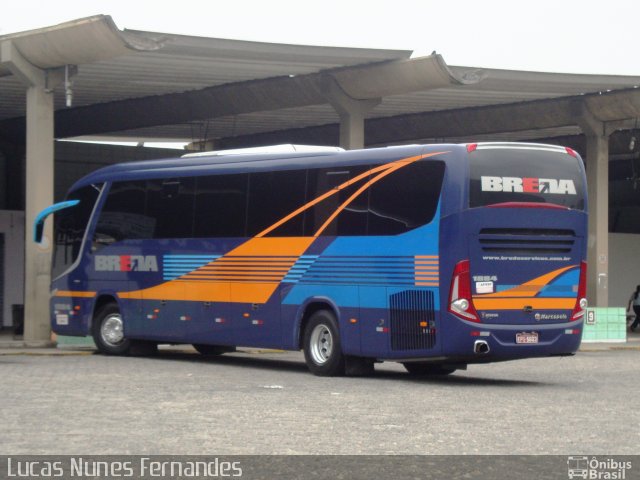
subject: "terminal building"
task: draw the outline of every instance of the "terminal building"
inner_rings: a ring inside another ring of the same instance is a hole
[[[521,141],[565,145],[579,152],[585,161],[589,186],[588,295],[592,307],[625,307],[630,293],[640,281],[640,146],[640,77],[531,72],[448,65],[440,53],[414,58],[411,51],[272,44],[118,29],[109,16],[95,16],[31,31],[0,36],[0,327],[14,328],[24,309],[24,337],[26,344],[45,344],[50,337],[49,320],[50,244],[32,242],[32,224],[38,212],[62,198],[74,181],[102,166],[126,161],[179,156],[183,152],[152,146],[179,142],[192,151],[229,149],[281,144],[336,146],[351,149],[404,144],[497,141]],[[50,221],[46,233],[52,238]]]

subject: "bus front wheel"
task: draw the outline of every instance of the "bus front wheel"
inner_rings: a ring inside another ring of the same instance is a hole
[[[340,376],[345,374],[345,357],[342,352],[338,326],[334,313],[327,310],[319,310],[312,315],[307,324],[304,331],[303,344],[305,359],[307,365],[309,369],[314,375],[323,376]]]
[[[109,303],[100,309],[96,315],[93,322],[92,335],[95,343],[99,351],[106,354],[115,355],[124,355],[130,352],[131,341],[124,336],[124,326],[122,316],[116,303]]]

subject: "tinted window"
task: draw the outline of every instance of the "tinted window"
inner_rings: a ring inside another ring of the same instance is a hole
[[[100,214],[94,234],[94,251],[105,245],[126,239],[138,239],[151,238],[155,227],[155,219],[147,217],[145,213],[146,197],[146,181],[134,181],[116,183],[112,184]]]
[[[307,178],[305,170],[281,171],[249,174],[249,198],[247,236],[254,236],[273,225],[298,208],[305,204],[306,197],[305,195]],[[303,236],[304,215],[300,214],[290,220],[269,234],[271,236]]]
[[[307,211],[307,217],[305,221],[305,235],[314,235],[340,208],[348,200],[360,189],[365,185],[368,179],[368,174],[349,185],[343,186],[368,171],[370,167],[362,166],[356,167],[339,167],[324,169],[309,170],[309,187],[310,191],[309,200],[317,198],[324,194],[333,191],[337,192],[320,202]],[[367,225],[367,213],[368,191],[366,190],[353,199],[349,203],[321,233],[321,235],[333,236],[338,235],[353,236],[366,235]],[[338,191],[339,186],[344,187]]]
[[[198,238],[215,237],[245,237],[246,211],[247,202],[246,197],[248,175],[244,174],[226,175],[198,177],[196,181],[196,191],[194,227],[194,237]]]
[[[366,174],[371,167],[353,167],[313,170],[309,172],[310,185],[316,186],[312,198],[317,197],[350,181],[361,177],[335,194],[320,202],[311,210],[306,223],[310,227],[305,231],[305,235],[313,235],[345,202],[349,202],[320,234],[330,236],[396,235],[429,223],[433,218],[437,209],[444,173],[444,163],[430,160],[410,164],[376,180],[368,189],[358,193],[369,181],[374,181],[383,171]]]
[[[171,238],[192,238],[193,228],[195,178],[177,178],[173,179],[149,180],[147,186],[146,216],[151,219],[155,226],[152,237],[156,239]]]
[[[54,251],[52,259],[52,278],[56,278],[69,268],[77,259],[81,248],[84,235],[101,188],[101,186],[87,186],[72,192],[68,195],[67,200],[77,200],[81,202],[75,206],[54,213]]]
[[[428,223],[433,219],[437,210],[445,168],[444,163],[437,161],[420,161],[406,166],[392,173],[373,184],[370,190],[368,215],[368,235],[393,235],[403,233]]]
[[[116,183],[112,185],[99,219],[94,240],[95,248],[125,239],[180,238],[252,237],[275,225],[266,236],[312,236],[322,229],[321,236],[396,235],[430,222],[437,209],[444,171],[444,163],[435,161],[425,161],[408,165],[367,186],[380,172],[369,174],[370,166],[353,166],[303,170],[264,172]],[[327,197],[279,225],[276,225],[294,211],[323,196]]]
[[[552,203],[579,210],[585,209],[583,177],[578,159],[565,152],[527,148],[483,148],[479,146],[477,150],[469,154],[470,168],[470,208],[508,202],[525,202]]]

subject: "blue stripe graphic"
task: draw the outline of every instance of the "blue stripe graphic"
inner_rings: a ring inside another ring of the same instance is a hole
[[[221,257],[221,255],[163,255],[163,279],[166,281],[173,280],[179,277],[187,274]]]
[[[302,255],[294,264],[289,270],[286,276],[284,277],[283,282],[294,283],[299,282],[316,260],[319,257],[316,255]]]

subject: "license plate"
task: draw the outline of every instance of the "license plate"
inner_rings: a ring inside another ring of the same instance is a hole
[[[523,332],[521,333],[517,333],[516,336],[516,343],[519,344],[537,344],[538,342],[538,333],[536,332]]]

